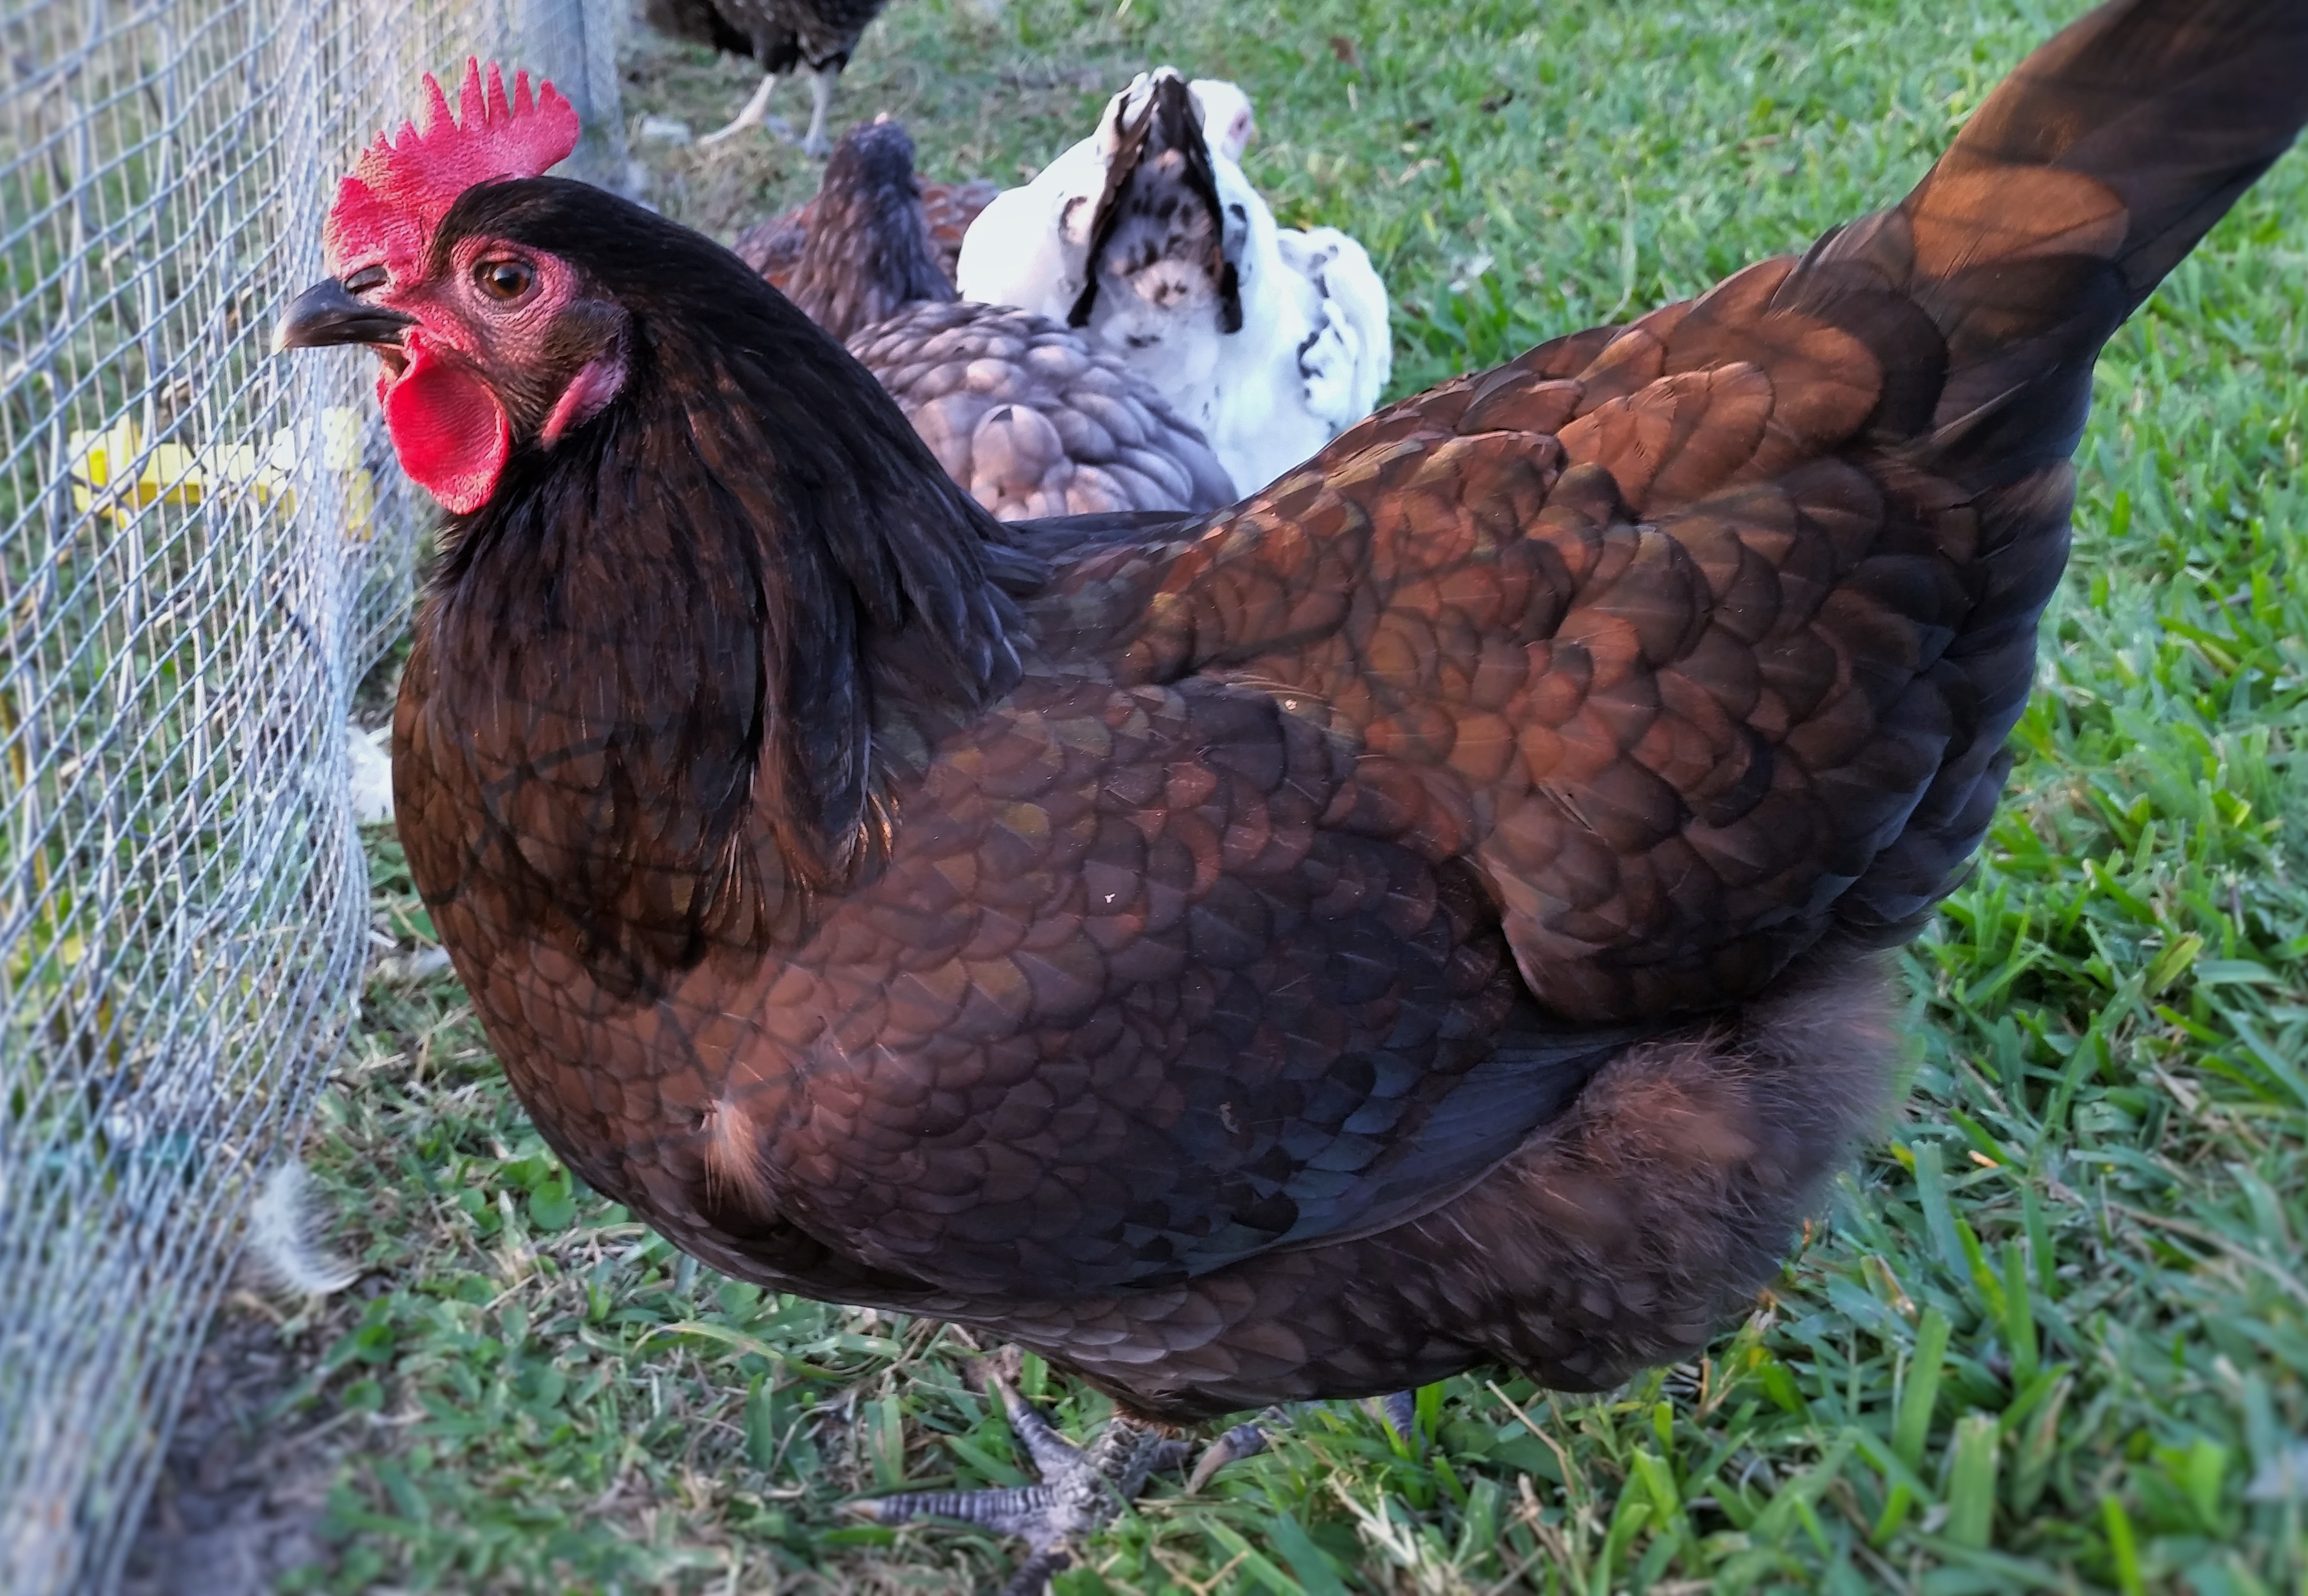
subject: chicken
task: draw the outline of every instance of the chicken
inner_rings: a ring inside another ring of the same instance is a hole
[[[1211,509],[1235,501],[1235,487],[1202,437],[1134,373],[1059,324],[1021,310],[960,303],[934,258],[915,178],[912,142],[900,125],[884,119],[852,130],[834,151],[814,204],[817,216],[787,289],[796,304],[824,330],[842,340],[897,401],[947,471],[986,509],[1004,520],[1106,512]]]
[[[952,282],[964,235],[972,221],[999,191],[998,185],[983,178],[960,183],[920,183],[920,204],[933,254],[945,280]],[[732,250],[781,292],[787,290],[805,246],[818,203],[814,196],[799,207],[742,230],[731,244]]]
[[[1249,99],[1233,84],[1201,79],[1191,86],[1167,66],[1139,78],[1109,102],[1096,134],[1063,154],[1026,186],[996,195],[969,229],[956,272],[964,298],[1032,309],[1084,329],[1095,343],[1131,363],[1207,436],[1236,483],[1265,485],[1373,410],[1391,371],[1387,292],[1361,246],[1338,229],[1282,229],[1235,160],[1254,131]],[[1222,129],[1216,142],[1205,141],[1205,125]]]
[[[994,292],[1017,283],[1020,294],[1046,295],[1050,284],[1066,275],[1069,246],[1075,258],[1072,279],[1077,296],[1081,285],[1081,257],[1115,148],[1124,134],[1120,120],[1129,91],[1111,99],[1096,133],[1065,150],[1022,187],[998,191],[981,204],[965,229],[964,247],[979,218],[992,211],[973,261],[973,272],[985,278],[987,292],[964,295],[989,303],[1016,303]],[[1187,86],[1201,124],[1224,129],[1212,151],[1236,160],[1255,135],[1255,123],[1248,96],[1232,82],[1197,79]],[[953,273],[959,285],[963,280],[959,250]],[[999,258],[1006,252],[1020,252],[1016,260]],[[1143,75],[1133,87],[1152,82]]]
[[[1214,156],[1237,164],[1255,135],[1254,110],[1245,92],[1234,83],[1219,80],[1196,79],[1188,84],[1189,92],[1200,114],[1200,121]]]
[[[756,60],[765,73],[756,91],[731,123],[698,141],[710,145],[770,122],[769,108],[779,77],[805,65],[812,73],[812,116],[802,146],[807,156],[822,157],[828,153],[827,124],[834,87],[864,32],[887,0],[645,0],[644,18],[653,28],[669,36]]]
[[[395,714],[396,817],[412,874],[514,1089],[568,1167],[709,1265],[770,1288],[962,1323],[1021,1344],[1116,1397],[1116,1418],[1083,1450],[1017,1410],[1043,1488],[882,1504],[887,1520],[930,1506],[1028,1533],[1038,1579],[1145,1478],[1162,1425],[1286,1401],[1381,1393],[1498,1362],[1577,1391],[1688,1354],[1768,1276],[1839,1159],[1882,1108],[1899,1055],[1878,949],[1911,936],[1963,870],[1994,811],[2067,540],[2078,442],[2100,345],[2308,121],[2308,9],[2295,0],[2116,0],[2060,33],[1994,91],[1905,201],[1626,325],[1576,333],[1391,407],[1247,502],[1213,513],[1003,525],[956,487],[867,372],[728,252],[611,194],[542,174],[578,135],[565,99],[468,73],[460,125],[435,91],[423,128],[366,151],[329,213],[323,279],[285,312],[280,346],[370,345],[388,432],[407,470],[450,512]]]

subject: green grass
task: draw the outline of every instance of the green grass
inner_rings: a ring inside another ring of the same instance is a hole
[[[2308,686],[2308,496],[2299,484],[2308,362],[2308,160],[2295,155],[2261,185],[2108,352],[2087,442],[2075,566],[2045,625],[2040,690],[2017,735],[2023,760],[1977,874],[1908,958],[1916,1051],[1908,1102],[1756,1309],[1703,1359],[1601,1398],[1556,1399],[1503,1372],[1422,1393],[1433,1445],[1408,1456],[1360,1411],[1323,1412],[1194,1498],[1167,1484],[1114,1529],[1066,1591],[1472,1592],[2296,1592],[2308,1588],[2308,1276],[2302,1154],[2308,1136],[2308,768],[2298,751]],[[573,1190],[512,1102],[453,981],[370,984],[360,1047],[325,1094],[309,1150],[375,1294],[309,1309],[281,1331],[312,1364],[284,1408],[358,1432],[330,1514],[334,1557],[297,1582],[311,1590],[952,1591],[1006,1568],[1010,1549],[954,1531],[873,1529],[841,1511],[853,1492],[1021,1477],[1004,1428],[970,1384],[977,1347],[937,1326],[768,1297],[702,1271],[600,1200]],[[845,117],[891,108],[909,122],[933,175],[1012,174],[1078,134],[1125,71],[1159,59],[1243,82],[1261,115],[1250,168],[1286,219],[1347,224],[1370,244],[1397,297],[1400,392],[1558,332],[1672,298],[1899,194],[1985,89],[2073,8],[1973,0],[1942,8],[1798,0],[1682,11],[1569,0],[1546,7],[1310,1],[1289,8],[1021,0],[996,24],[926,0],[899,0],[844,82]],[[763,142],[728,151],[658,151],[660,203],[720,234],[809,190],[791,149]],[[746,69],[659,48],[639,55],[628,108],[711,122],[749,86]],[[392,842],[371,837],[379,932],[409,950],[430,939]],[[1029,1361],[1023,1378],[1073,1426],[1095,1425],[1103,1402]]]

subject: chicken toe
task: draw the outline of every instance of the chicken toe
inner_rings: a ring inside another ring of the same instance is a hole
[[[1266,1427],[1289,1424],[1295,1409],[1304,1404],[1270,1406],[1254,1420],[1234,1427],[1206,1448],[1188,1475],[1187,1486],[1190,1492],[1199,1492],[1219,1472],[1230,1464],[1259,1454],[1273,1445]],[[1404,1389],[1383,1396],[1365,1399],[1362,1404],[1409,1445],[1416,1447],[1416,1393]]]
[[[1041,1596],[1053,1574],[1072,1566],[1082,1542],[1113,1519],[1141,1490],[1152,1472],[1181,1464],[1186,1447],[1142,1422],[1117,1412],[1089,1447],[1074,1445],[1004,1382],[994,1380],[1012,1430],[1041,1478],[1032,1486],[969,1491],[915,1493],[860,1502],[857,1508],[881,1524],[897,1524],[920,1518],[944,1518],[1025,1539],[1030,1554],[1003,1590],[1003,1596]]]
[[[1232,1428],[1206,1448],[1187,1476],[1188,1491],[1199,1493],[1216,1474],[1232,1463],[1262,1454],[1272,1445],[1263,1425],[1287,1421],[1289,1415],[1286,1408],[1272,1407],[1262,1413],[1258,1420],[1249,1421]]]
[[[1405,1389],[1393,1392],[1383,1396],[1367,1399],[1366,1404],[1414,1453],[1417,1446],[1416,1392]]]

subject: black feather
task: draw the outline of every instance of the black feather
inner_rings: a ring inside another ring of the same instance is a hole
[[[436,602],[452,608],[490,602],[487,635],[566,642],[579,626],[610,671],[603,706],[576,703],[580,684],[538,680],[517,686],[516,701],[601,729],[617,770],[661,781],[695,805],[696,818],[648,863],[675,883],[710,878],[754,803],[778,817],[780,881],[800,887],[840,882],[867,863],[877,779],[872,727],[883,696],[969,712],[1001,695],[1017,677],[1011,599],[1021,558],[1001,527],[950,482],[869,372],[728,251],[600,189],[540,177],[470,189],[442,222],[435,249],[477,232],[547,251],[575,265],[633,315],[632,368],[620,397],[552,451],[517,450],[491,502],[452,526],[452,552],[435,580]],[[679,894],[669,919],[627,946],[603,930],[603,958],[636,971],[678,969],[702,955],[711,902]],[[579,907],[609,895],[573,861],[558,896]],[[645,704],[666,709],[661,723],[619,718]],[[508,683],[452,684],[486,697]]]
[[[1178,151],[1184,160],[1179,177],[1192,202],[1208,213],[1206,271],[1218,285],[1220,332],[1232,334],[1243,326],[1238,262],[1239,237],[1230,246],[1211,158],[1187,83],[1172,73],[1158,78],[1140,115],[1119,127],[1117,149],[1107,163],[1105,183],[1091,219],[1084,286],[1068,314],[1068,324],[1078,328],[1088,324],[1101,277],[1100,264],[1116,232],[1130,213],[1132,197],[1152,182],[1159,157],[1167,151]]]
[[[804,65],[814,70],[846,65],[863,33],[887,0],[647,0],[643,19],[659,31],[729,54],[754,58],[766,73],[784,73]]]

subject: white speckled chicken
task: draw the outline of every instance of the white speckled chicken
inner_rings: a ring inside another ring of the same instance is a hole
[[[1386,289],[1360,245],[1338,229],[1282,229],[1235,160],[1255,132],[1250,100],[1231,82],[1184,80],[1168,66],[1141,76],[1109,102],[1097,133],[1063,153],[1029,184],[995,196],[969,228],[956,272],[964,298],[1032,309],[1082,328],[1096,344],[1129,363],[1205,433],[1233,478],[1246,490],[1270,482],[1374,410],[1391,367]]]

